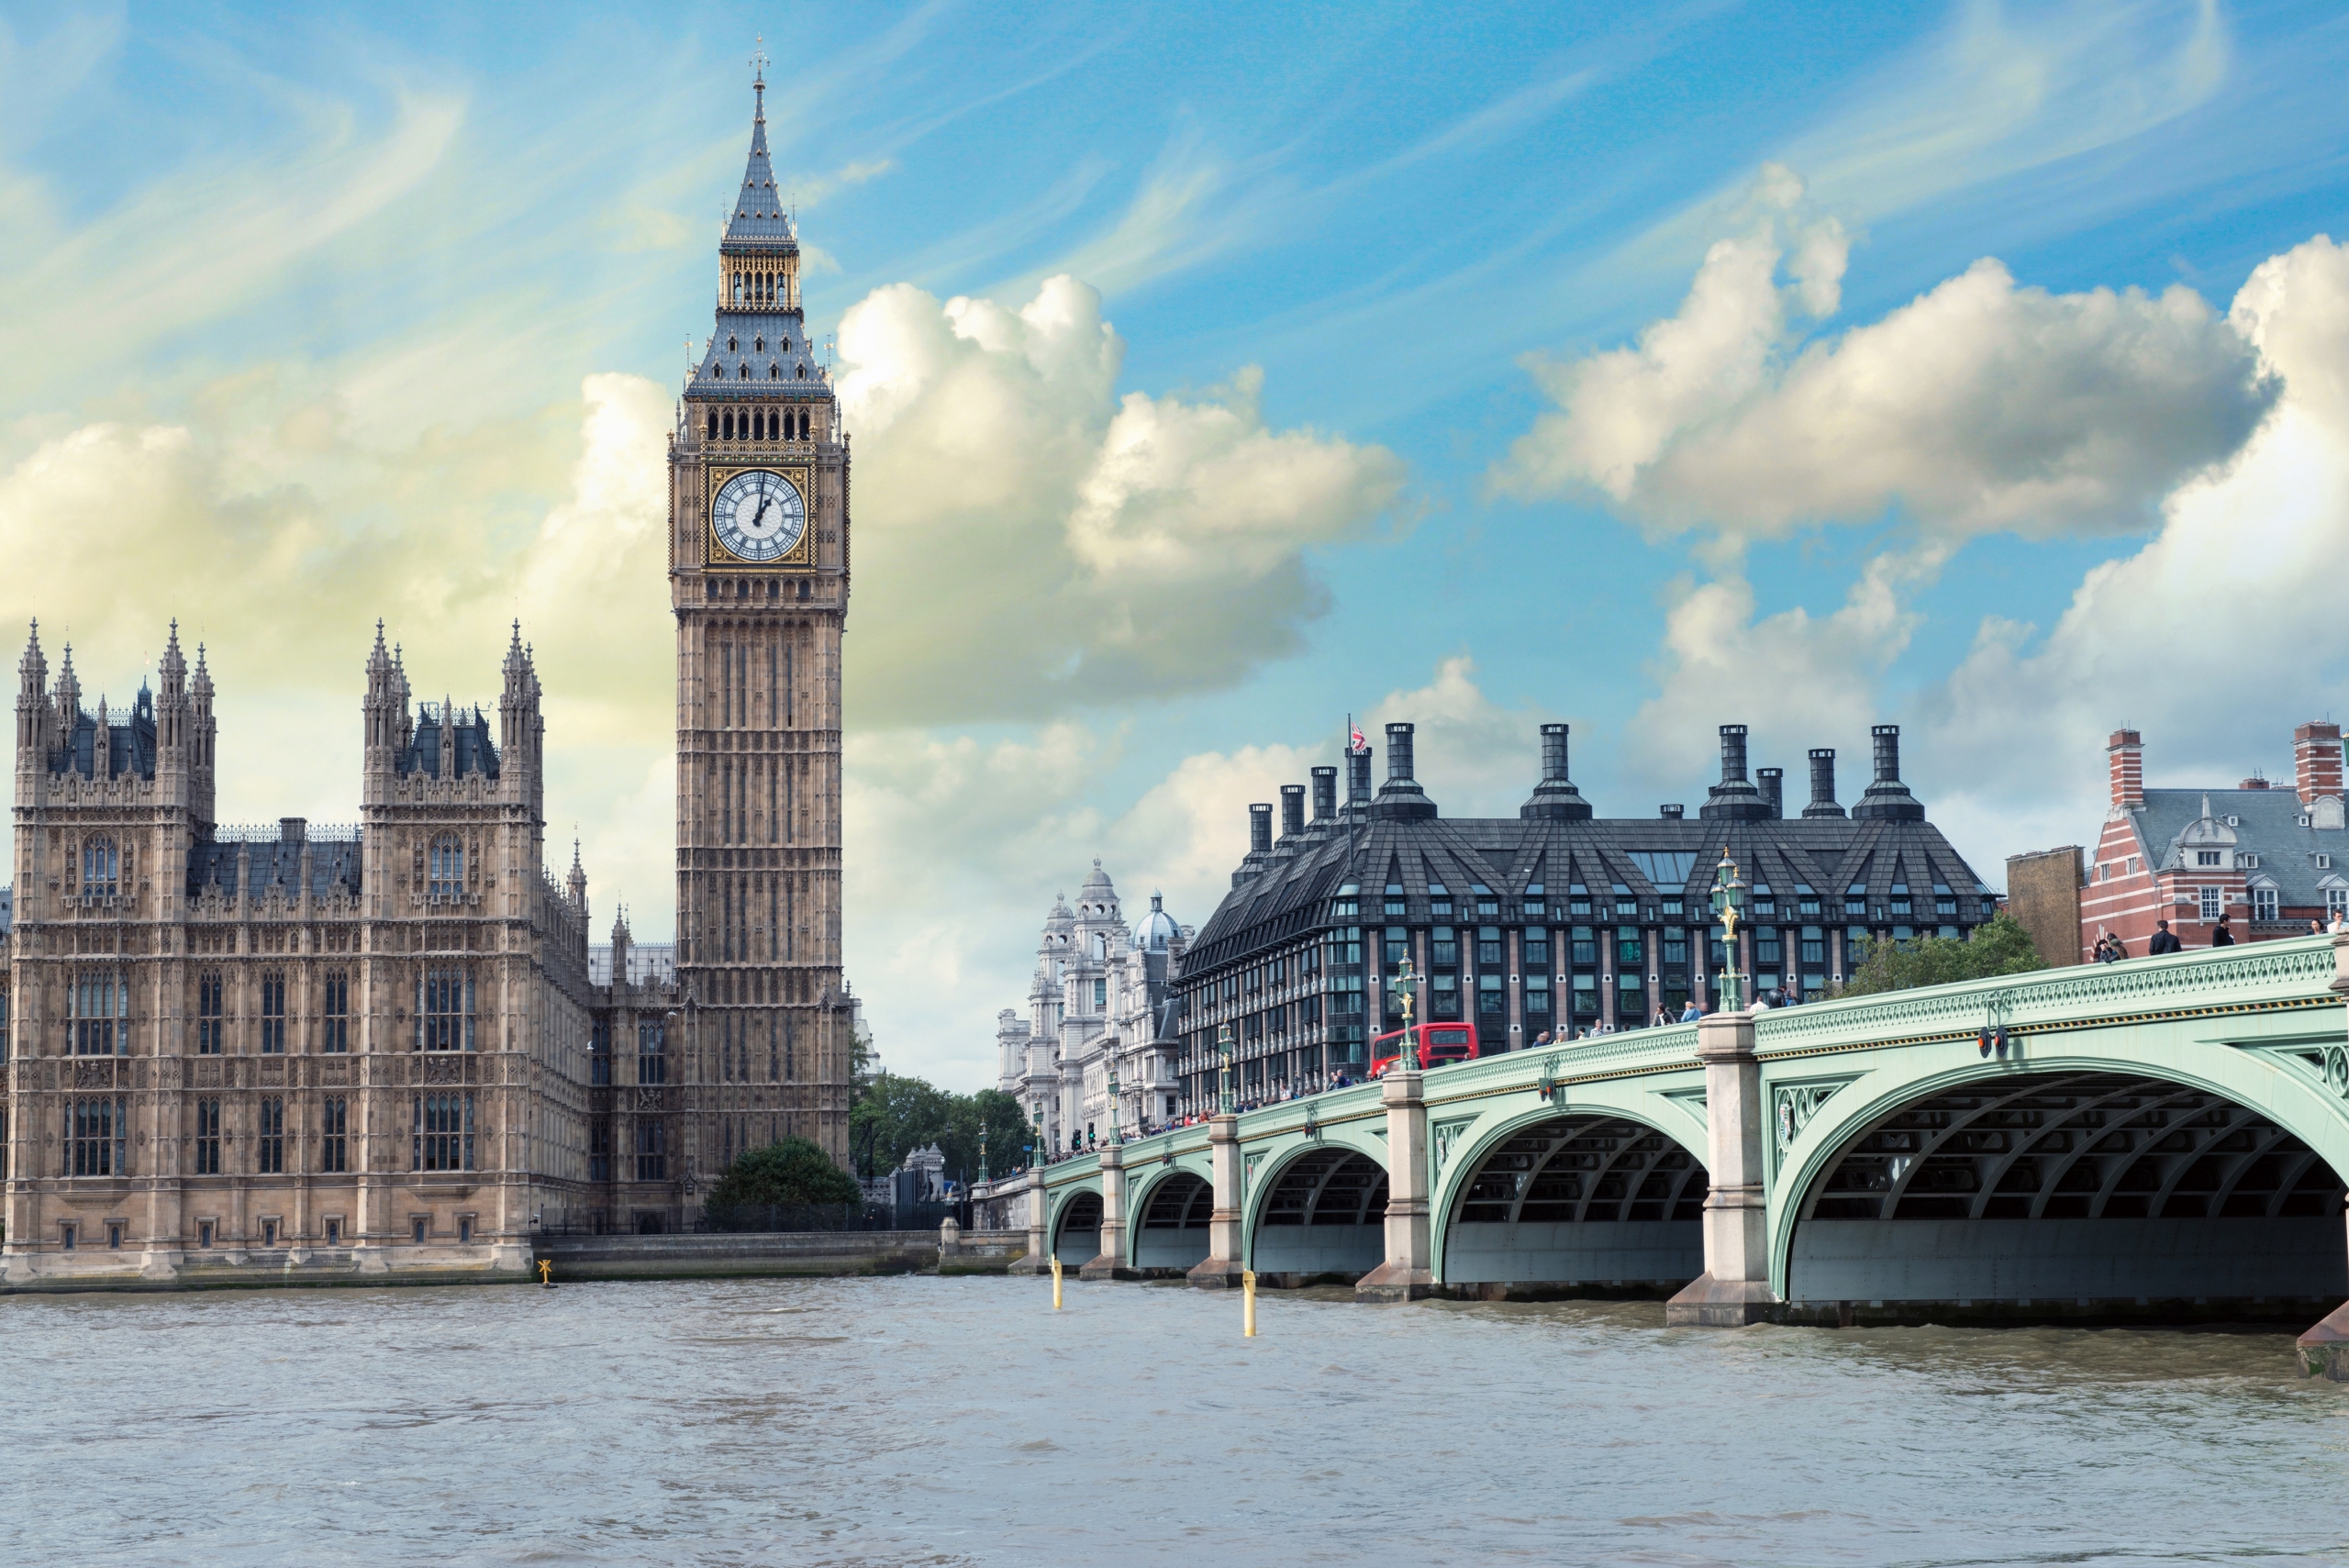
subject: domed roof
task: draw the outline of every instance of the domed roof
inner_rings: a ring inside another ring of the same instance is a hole
[[[1097,857],[1092,863],[1093,870],[1084,884],[1083,891],[1086,895],[1098,892],[1114,897],[1114,889],[1110,879],[1103,869],[1100,860]]]
[[[1063,895],[1056,895],[1055,902],[1048,917],[1045,929],[1047,932],[1066,932],[1073,929],[1074,918],[1074,913]]]
[[[1136,929],[1135,944],[1139,950],[1163,951],[1180,938],[1180,930],[1174,919],[1163,911],[1162,895],[1154,891],[1151,899],[1151,910]]]

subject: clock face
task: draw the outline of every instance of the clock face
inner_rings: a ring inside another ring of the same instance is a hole
[[[751,470],[732,476],[719,490],[712,506],[712,523],[717,539],[732,555],[745,562],[766,562],[777,560],[796,547],[806,529],[806,506],[798,489],[788,478],[768,470]]]

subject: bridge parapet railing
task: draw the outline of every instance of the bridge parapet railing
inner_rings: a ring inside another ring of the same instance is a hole
[[[2326,999],[2336,971],[2332,938],[2320,936],[1987,978],[1821,1002],[1763,1013],[1755,1020],[1756,1051],[1765,1056],[1840,1045],[1854,1046],[2003,1025],[2012,1029],[2207,1006]]]

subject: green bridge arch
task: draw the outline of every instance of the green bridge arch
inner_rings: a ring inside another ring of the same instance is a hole
[[[2076,1218],[2092,1219],[2111,1291],[2129,1287],[2123,1251],[2168,1229],[2172,1284],[2213,1259],[2213,1297],[2249,1277],[2244,1259],[2279,1236],[2325,1253],[2323,1289],[2349,1296],[2349,1239],[2338,1204],[2349,1161],[2348,939],[2308,938],[1854,998],[1578,1041],[1435,1069],[1393,1106],[1383,1084],[1355,1086],[1133,1141],[1121,1149],[1125,1265],[1152,1273],[1142,1219],[1167,1182],[1229,1184],[1213,1206],[1238,1221],[1195,1277],[1219,1284],[1252,1265],[1273,1284],[1362,1272],[1367,1216],[1354,1215],[1352,1256],[1316,1255],[1307,1177],[1358,1158],[1401,1188],[1389,1147],[1397,1129],[1424,1147],[1425,1221],[1414,1240],[1405,1201],[1382,1219],[1383,1277],[1405,1270],[1406,1293],[1674,1283],[1667,1270],[1645,1280],[1594,1225],[1622,1226],[1631,1188],[1618,1184],[1603,1222],[1596,1188],[1567,1180],[1570,1168],[1598,1181],[1638,1153],[1644,1192],[1675,1195],[1661,1226],[1698,1228],[1708,1250],[1673,1267],[1699,1273],[1679,1321],[1850,1314],[1851,1299],[1818,1294],[1822,1244],[1846,1246],[1838,1280],[1885,1286],[1888,1310],[2016,1297],[2030,1269],[2002,1262],[1960,1290],[1962,1268],[2001,1225],[2039,1249]],[[1059,1246],[1079,1193],[1104,1194],[1100,1162],[1078,1159],[1047,1170],[1048,1233]],[[1931,1183],[1967,1180],[1966,1160],[1979,1178],[1960,1218],[1928,1218]],[[1939,1279],[1940,1296],[1906,1295],[1895,1264]],[[1852,1229],[1868,1193],[1851,1184],[1880,1178],[1884,1194],[1868,1229]],[[2171,1221],[2206,1198],[2206,1229],[2188,1236]],[[2085,1210],[2076,1190],[2083,1172],[2104,1184]],[[1694,1220],[1687,1195],[1707,1191],[1710,1222]],[[1187,1202],[1186,1247],[1199,1247],[1197,1201]],[[2002,1029],[2008,1049],[1984,1056],[1979,1035]],[[2266,1220],[2266,1241],[2224,1227]],[[1903,1168],[1896,1146],[1913,1133],[1919,1153]]]

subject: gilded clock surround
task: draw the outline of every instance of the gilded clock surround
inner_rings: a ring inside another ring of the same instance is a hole
[[[806,572],[814,566],[813,542],[817,533],[814,470],[806,463],[749,462],[731,464],[710,463],[707,471],[707,481],[701,506],[706,563],[733,572]],[[771,562],[752,562],[738,556],[725,547],[716,533],[715,502],[727,482],[742,473],[755,471],[781,474],[798,490],[805,519],[799,539],[789,551]]]

